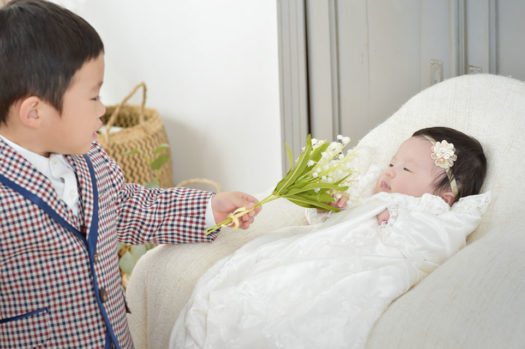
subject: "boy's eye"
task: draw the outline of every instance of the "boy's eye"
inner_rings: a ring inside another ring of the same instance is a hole
[[[100,98],[100,96],[96,96],[96,97],[90,99],[94,101],[98,101]]]

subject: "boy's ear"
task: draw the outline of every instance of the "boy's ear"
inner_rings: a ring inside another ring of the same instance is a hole
[[[18,110],[18,117],[21,123],[28,127],[33,128],[38,127],[41,121],[41,118],[39,114],[39,108],[42,101],[38,97],[34,96],[30,96],[25,98],[20,102]]]
[[[440,197],[451,206],[455,199],[455,195],[452,192],[448,191],[440,194]]]

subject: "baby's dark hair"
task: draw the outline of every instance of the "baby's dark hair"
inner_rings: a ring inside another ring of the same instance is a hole
[[[79,16],[64,8],[49,2],[41,0],[13,0],[0,9],[0,124],[6,122],[9,109],[13,103],[25,97],[36,96],[44,100],[61,112],[63,104],[63,97],[75,72],[81,68],[84,63],[99,56],[104,50],[102,40],[92,26]]]
[[[429,136],[438,142],[444,140],[454,145],[455,151],[457,158],[450,170],[457,183],[458,194],[454,200],[470,195],[478,194],[486,176],[487,164],[486,158],[482,147],[478,140],[461,132],[451,128],[443,127],[432,127],[416,131],[412,136]],[[450,190],[450,183],[447,176],[444,172],[443,175],[437,179],[436,189],[438,192],[442,190]]]

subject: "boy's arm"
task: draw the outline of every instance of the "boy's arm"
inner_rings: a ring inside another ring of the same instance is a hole
[[[117,228],[119,240],[130,244],[155,243],[163,243],[167,244],[201,242],[213,241],[216,237],[216,233],[206,236],[206,222],[205,217],[207,204],[214,193],[187,188],[151,189],[135,184],[127,183],[122,185],[119,194],[119,200]]]
[[[254,197],[247,194],[237,192],[215,193],[182,187],[163,189],[146,188],[137,184],[125,183],[123,173],[116,161],[110,158],[100,146],[96,145],[94,151],[99,153],[105,160],[111,184],[108,189],[115,194],[114,205],[108,209],[116,211],[116,230],[120,241],[131,244],[156,243],[164,243],[169,244],[213,241],[217,235],[217,231],[206,236],[206,210],[211,199],[212,215],[217,223],[225,219],[231,212],[240,207],[252,208],[257,201]],[[253,221],[253,217],[260,211],[260,207],[254,211],[240,218],[240,228],[247,228]]]
[[[206,236],[206,211],[207,203],[211,199],[212,212],[216,223],[222,222],[232,212],[241,207],[252,208],[258,200],[247,194],[239,192],[224,192],[216,194],[209,192],[187,188],[151,189],[134,184],[125,184],[120,193],[120,209],[117,229],[119,236],[119,240],[133,244],[148,242],[153,243],[183,243],[212,241],[216,238],[217,232]],[[248,228],[261,208],[256,209],[240,217],[240,228],[244,229]]]

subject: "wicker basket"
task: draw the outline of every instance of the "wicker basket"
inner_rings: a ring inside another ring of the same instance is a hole
[[[107,107],[106,112],[102,119],[105,125],[105,129],[100,136],[98,141],[108,154],[118,162],[124,173],[126,182],[144,184],[153,180],[153,174],[148,162],[154,151],[159,145],[168,143],[163,123],[155,109],[145,108],[147,87],[142,81],[127,95],[119,105]],[[161,187],[173,187],[171,158],[158,172],[158,181]],[[141,87],[143,91],[142,105],[127,105],[128,101]],[[123,155],[132,150],[136,150],[143,155]],[[120,127],[119,131],[112,133],[111,127]]]

